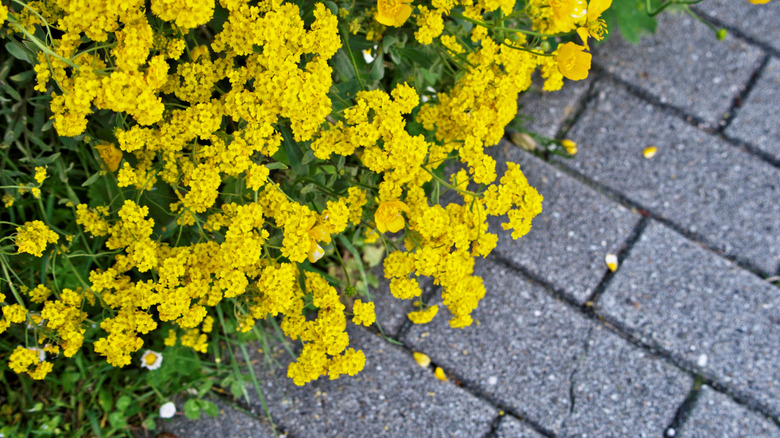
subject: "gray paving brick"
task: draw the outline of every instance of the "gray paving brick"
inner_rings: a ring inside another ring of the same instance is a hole
[[[525,423],[514,417],[507,415],[502,417],[495,432],[495,438],[542,438],[544,437]]]
[[[422,369],[408,352],[361,328],[349,328],[350,343],[366,355],[365,369],[355,377],[343,376],[333,381],[323,378],[298,388],[286,376],[286,359],[283,367],[263,372],[263,391],[272,417],[278,426],[295,437],[429,436],[434,437],[460,437],[483,436],[488,433],[497,412],[492,406],[461,389],[452,383],[437,380],[430,369]],[[250,406],[253,412],[263,412],[258,398],[250,391],[254,397]]]
[[[573,81],[566,81],[563,90],[551,92],[542,91],[543,82],[536,77],[533,87],[521,95],[519,102],[519,116],[524,123],[523,125],[528,131],[548,137],[553,139],[566,120],[573,115],[590,86],[591,80]]]
[[[759,414],[755,413],[736,403],[728,397],[705,385],[702,387],[700,395],[693,410],[674,436],[681,438],[763,438],[780,437],[780,429],[774,424]]]
[[[573,376],[574,406],[561,435],[567,436],[620,437],[659,437],[675,415],[677,407],[682,403],[690,389],[693,379],[675,367],[635,346],[599,324],[594,326],[588,342],[587,352]]]
[[[726,134],[750,143],[775,158],[780,160],[780,126],[776,118],[768,116],[777,111],[780,100],[780,60],[772,59],[754,86],[743,105],[738,111],[735,118],[727,129]]]
[[[687,15],[666,13],[660,15],[656,34],[644,37],[639,45],[633,45],[620,38],[611,38],[598,49],[593,61],[606,67],[609,72],[663,101],[711,124],[717,123],[729,110],[731,103],[759,65],[763,55],[760,50],[734,37],[718,42],[713,32],[706,26]]]
[[[643,341],[655,346],[728,388],[734,394],[757,401],[776,416],[780,416],[780,356],[780,295],[777,288],[661,225],[653,221],[646,229],[597,303],[597,312],[620,325]]]
[[[158,419],[158,433],[167,432],[181,438],[210,438],[214,437],[237,438],[255,437],[260,438],[270,438],[278,436],[264,418],[258,418],[243,412],[215,398],[209,399],[219,407],[221,413],[215,418],[202,413],[199,420],[191,420],[184,416],[183,402],[176,402],[178,414],[173,418],[168,420],[164,419]]]
[[[724,0],[709,0],[696,8],[704,17],[711,17],[726,25],[737,29],[756,40],[773,47],[776,51],[780,51],[780,5],[776,1],[761,5],[754,5],[746,1]]]
[[[590,321],[567,306],[553,298],[538,285],[489,260],[479,259],[477,263],[476,273],[485,279],[487,294],[473,314],[476,321],[472,326],[462,329],[451,329],[448,324],[449,314],[444,308],[429,325],[414,325],[403,338],[404,343],[429,355],[433,361],[502,405],[549,430],[558,429],[569,410],[569,378],[574,369],[576,358],[583,350]]]
[[[768,273],[774,273],[780,262],[780,204],[776,201],[780,195],[780,171],[758,158],[697,129],[630,94],[622,88],[606,81],[599,89],[598,98],[589,103],[584,116],[576,123],[569,136],[581,145],[576,159],[559,161],[593,180],[622,194],[645,209],[678,225],[683,229],[701,236],[709,245],[741,260],[746,261]],[[658,147],[658,153],[651,159],[643,158],[642,150],[651,145]]]
[[[499,234],[499,242],[495,253],[511,261],[554,286],[576,302],[582,304],[589,298],[607,270],[604,258],[607,253],[617,253],[624,244],[640,219],[639,215],[631,213],[627,209],[593,190],[540,159],[507,142],[502,142],[491,151],[499,163],[498,174],[504,174],[506,161],[517,162],[530,183],[544,196],[543,212],[533,220],[531,233],[517,240],[512,240],[510,231],[503,230],[500,225],[506,218],[491,218],[491,232]]]

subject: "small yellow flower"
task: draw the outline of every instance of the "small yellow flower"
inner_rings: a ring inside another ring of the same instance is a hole
[[[571,80],[581,80],[587,78],[591,65],[592,55],[584,51],[585,47],[572,42],[568,42],[559,49],[557,57],[557,63],[560,71],[563,76]]]
[[[47,172],[45,167],[36,167],[35,169],[35,173],[34,178],[38,184],[42,184],[43,182],[47,177]]]
[[[378,0],[377,5],[377,12],[375,16],[376,21],[386,26],[400,27],[409,18],[412,12],[412,8],[409,4],[412,0]]]
[[[141,368],[146,368],[150,370],[155,370],[160,368],[162,363],[163,358],[161,354],[154,352],[150,350],[146,350],[143,354],[141,358]]]
[[[388,231],[394,233],[404,228],[405,224],[405,220],[401,212],[409,212],[409,208],[404,202],[397,200],[392,201],[386,201],[380,202],[374,217],[376,223],[377,229],[380,233],[384,233]]]
[[[575,155],[577,152],[577,143],[569,139],[565,139],[561,141],[561,145],[565,148],[566,152],[571,155]]]

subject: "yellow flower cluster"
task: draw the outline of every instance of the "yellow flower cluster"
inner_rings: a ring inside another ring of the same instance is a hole
[[[19,253],[26,253],[31,254],[37,257],[41,257],[44,250],[49,243],[56,243],[58,239],[58,235],[48,227],[40,220],[26,222],[26,223],[16,229],[17,233],[16,242]]]
[[[283,0],[186,0],[158,0],[115,3],[104,0],[58,0],[34,5],[40,14],[18,14],[15,22],[30,30],[46,21],[61,35],[37,58],[37,91],[52,90],[53,125],[60,136],[78,136],[116,189],[104,205],[73,205],[78,232],[103,244],[100,262],[90,265],[88,277],[70,289],[43,283],[25,291],[31,312],[20,303],[4,305],[0,331],[30,321],[39,343],[47,342],[70,358],[86,344],[117,368],[131,364],[155,333],[166,347],[183,346],[206,354],[213,339],[215,308],[233,310],[236,331],[247,332],[268,317],[280,318],[283,332],[304,345],[286,373],[298,386],[322,376],[354,375],[364,367],[365,355],[349,347],[347,308],[338,289],[339,279],[317,273],[320,259],[342,261],[341,250],[380,240],[393,249],[383,262],[392,295],[399,299],[421,298],[420,277],[427,276],[442,287],[442,302],[451,315],[451,327],[470,326],[472,313],[486,293],[482,280],[474,274],[475,257],[486,257],[497,245],[497,235],[488,232],[488,216],[506,216],[514,239],[527,234],[543,200],[513,162],[497,182],[496,163],[484,150],[501,139],[506,125],[516,116],[518,95],[529,88],[533,72],[540,68],[547,90],[559,89],[566,71],[555,57],[538,50],[518,50],[527,40],[521,35],[496,41],[484,26],[474,26],[470,41],[448,31],[444,20],[456,13],[475,22],[490,13],[509,15],[516,9],[515,0],[433,0],[429,6],[417,6],[415,39],[422,45],[440,45],[442,57],[458,70],[451,85],[420,97],[421,85],[412,77],[391,82],[393,86],[364,86],[359,68],[354,69],[355,94],[340,94],[332,66],[355,62],[340,35],[338,16],[320,2],[309,10]],[[537,30],[552,31],[581,27],[595,39],[602,28],[588,6],[579,13],[580,1],[532,0],[529,4]],[[401,27],[415,10],[407,0],[380,0],[377,10],[360,15],[375,19],[368,41],[381,39],[386,26]],[[18,251],[39,256],[58,235],[39,220],[17,228]],[[11,369],[40,379],[53,368],[22,346],[11,356]],[[353,324],[369,326],[376,321],[374,303],[355,299],[351,311]],[[407,318],[419,325],[431,321],[440,308],[423,304]],[[112,133],[91,129],[105,113],[116,113]],[[461,195],[456,202],[440,206],[437,193],[449,189]],[[465,167],[447,179],[439,169],[455,159]],[[32,177],[40,187],[47,177],[46,168],[38,167]],[[216,29],[209,26],[217,9],[227,17]],[[87,321],[96,321],[96,336],[85,335]],[[388,234],[401,233],[397,245]],[[56,252],[67,257],[65,244]]]

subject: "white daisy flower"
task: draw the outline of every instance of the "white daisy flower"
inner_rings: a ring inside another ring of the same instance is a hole
[[[161,367],[163,357],[160,353],[154,352],[150,350],[146,350],[143,354],[141,358],[141,367],[146,368],[150,370],[155,370]]]

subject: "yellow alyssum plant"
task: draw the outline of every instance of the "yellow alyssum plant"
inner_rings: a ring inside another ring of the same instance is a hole
[[[43,96],[33,99],[32,84],[20,104],[51,111],[28,136],[22,131],[6,146],[2,165],[3,227],[0,355],[15,373],[25,373],[35,380],[68,367],[69,361],[102,361],[114,367],[145,366],[151,372],[163,371],[168,349],[185,348],[218,356],[228,337],[257,330],[257,321],[273,321],[285,335],[303,345],[287,374],[298,385],[326,376],[354,375],[364,367],[364,354],[351,348],[346,329],[351,316],[353,324],[372,325],[375,314],[368,291],[370,276],[363,267],[361,248],[381,244],[389,253],[383,262],[391,292],[397,299],[417,299],[418,309],[408,315],[415,324],[430,322],[443,304],[453,328],[473,323],[471,315],[486,292],[481,279],[473,274],[474,258],[488,256],[499,237],[487,230],[489,216],[506,216],[504,225],[515,239],[529,233],[533,219],[542,209],[542,196],[526,180],[518,164],[509,163],[503,176],[496,173],[496,162],[484,149],[499,142],[508,123],[516,117],[518,95],[529,88],[535,71],[544,79],[544,90],[558,90],[566,77],[577,80],[588,76],[587,37],[598,39],[605,33],[600,14],[609,7],[610,0],[380,0],[377,2],[289,2],[284,0],[16,0],[0,5],[0,24],[12,56],[4,57],[8,70],[30,62],[28,73],[17,76],[20,83],[34,75],[34,90]],[[425,275],[441,286],[441,298],[423,303],[419,279]],[[559,38],[580,33],[584,47]],[[445,205],[439,201],[448,190],[458,199]],[[145,349],[154,353],[155,369],[143,358]]]

